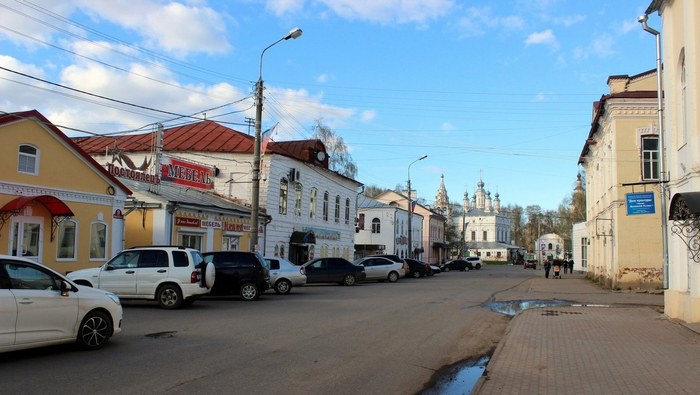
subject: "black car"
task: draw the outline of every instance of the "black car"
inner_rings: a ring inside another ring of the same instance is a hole
[[[429,264],[418,260],[407,258],[403,260],[408,264],[410,272],[409,271],[409,276],[415,278],[426,276],[430,275],[432,271]]]
[[[305,269],[307,280],[307,284],[312,283],[321,283],[336,282],[342,285],[354,285],[359,281],[363,281],[366,277],[365,268],[361,266],[357,266],[343,258],[331,257],[325,258],[317,258],[302,265]]]
[[[468,269],[470,270],[473,269],[472,263],[462,259],[456,259],[448,262],[441,266],[441,270],[446,272],[451,270],[455,270],[464,271]]]
[[[239,295],[245,300],[257,300],[261,294],[270,288],[270,275],[268,266],[263,257],[256,253],[241,251],[216,251],[202,253],[205,262],[212,262],[216,269],[214,285],[211,289],[210,295]]]

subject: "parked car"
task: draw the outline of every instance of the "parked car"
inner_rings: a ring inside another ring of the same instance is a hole
[[[215,281],[215,265],[200,266],[204,259],[198,250],[179,246],[143,246],[129,248],[121,252],[100,267],[73,271],[66,276],[77,284],[98,288],[114,293],[122,299],[137,299],[156,300],[161,308],[174,309],[194,303],[199,296],[209,293]]]
[[[524,269],[533,268],[531,269],[536,269],[537,265],[537,260],[527,259],[524,264]]]
[[[277,294],[286,294],[290,293],[292,288],[302,286],[307,283],[307,278],[304,267],[295,265],[291,262],[285,259],[277,257],[265,257],[270,273],[270,283]]]
[[[430,264],[430,270],[428,274],[428,276],[432,276],[432,275],[441,273],[442,272],[441,268],[437,265]]]
[[[471,257],[466,257],[465,260],[469,263],[468,267],[470,270],[474,269],[479,270],[484,264],[484,263],[481,258],[482,257],[474,256],[469,256]]]
[[[375,255],[370,255],[367,257],[383,257],[391,260],[395,262],[403,264],[404,276],[408,276],[410,273],[410,269],[403,259],[397,255],[391,254],[373,254]]]
[[[240,295],[244,300],[249,301],[257,300],[261,294],[271,287],[270,272],[266,261],[259,253],[244,251],[216,251],[212,252],[206,252],[202,254],[204,262],[211,263],[216,267],[216,281],[210,291],[210,295]]]
[[[368,256],[353,262],[353,264],[364,267],[366,276],[364,281],[374,281],[385,282],[383,281],[396,282],[401,278],[405,277],[405,270],[404,268],[405,262],[395,262],[385,257],[375,256]]]
[[[415,278],[432,275],[432,270],[430,265],[424,262],[417,260],[408,258],[404,261],[409,265],[409,276]]]
[[[366,277],[366,272],[365,267],[355,265],[343,258],[333,257],[327,257],[325,258],[317,258],[302,265],[305,269],[307,277],[307,283],[321,283],[336,282],[340,284],[349,286],[354,285],[359,281],[364,281]]]
[[[41,264],[19,257],[0,255],[0,352],[12,351],[65,343],[76,343],[81,349],[92,350],[98,349],[106,344],[111,337],[120,333],[122,320],[122,310],[120,299],[112,293],[75,284],[57,272]]]
[[[470,265],[471,265],[468,261],[461,259],[456,259],[447,262],[439,268],[443,271],[446,272],[453,270],[457,270],[462,271],[468,270]]]

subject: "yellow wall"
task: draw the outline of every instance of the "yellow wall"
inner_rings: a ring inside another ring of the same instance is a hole
[[[153,224],[154,214],[154,210],[150,209],[138,209],[129,213],[125,218],[125,248],[137,246],[152,245],[154,227]]]

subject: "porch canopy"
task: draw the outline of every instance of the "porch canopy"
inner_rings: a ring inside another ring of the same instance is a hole
[[[17,213],[28,204],[32,202],[38,202],[45,206],[52,216],[74,216],[72,210],[61,200],[53,196],[47,195],[41,195],[37,196],[21,196],[7,203],[0,209],[0,213]]]
[[[294,231],[290,238],[290,244],[315,244],[316,240],[315,235],[313,231],[310,230],[305,232],[301,231]]]

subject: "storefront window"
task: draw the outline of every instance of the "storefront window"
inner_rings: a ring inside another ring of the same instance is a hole
[[[178,245],[195,249],[202,251],[201,248],[203,244],[203,235],[195,234],[182,233],[178,233]]]
[[[107,243],[107,227],[106,223],[100,222],[95,222],[91,224],[90,239],[90,259],[99,259],[106,260],[107,258],[106,241]]]
[[[240,238],[236,236],[223,236],[222,250],[227,251],[235,251],[239,250],[239,246]]]
[[[76,233],[77,224],[74,220],[67,219],[59,223],[58,232],[57,259],[76,259],[76,241],[77,231]]]

